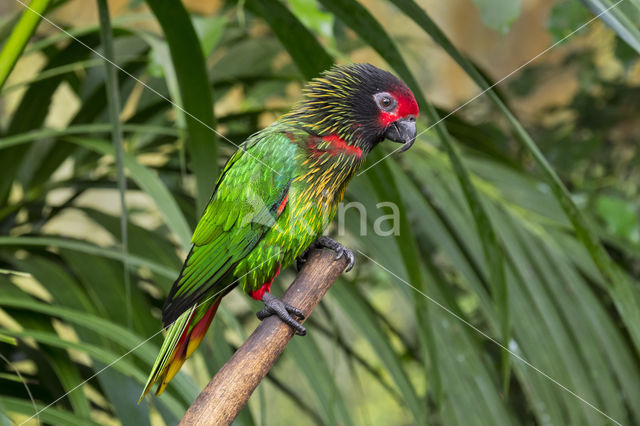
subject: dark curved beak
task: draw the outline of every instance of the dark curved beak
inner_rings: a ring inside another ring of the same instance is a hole
[[[403,152],[409,149],[415,141],[416,135],[417,134],[416,121],[414,116],[408,116],[398,120],[390,124],[384,134],[385,138],[394,142],[401,143],[404,145],[396,152]]]

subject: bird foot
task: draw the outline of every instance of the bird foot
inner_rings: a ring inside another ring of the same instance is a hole
[[[310,248],[327,248],[336,252],[335,260],[345,257],[348,263],[345,272],[349,272],[353,268],[355,260],[353,251],[345,247],[340,243],[327,236],[321,236],[304,251],[296,260],[297,269],[300,270],[302,266],[306,261],[306,257]]]
[[[261,299],[265,306],[263,309],[256,314],[259,320],[263,320],[268,317],[276,314],[280,320],[294,329],[296,334],[302,336],[306,335],[306,328],[296,320],[293,316],[297,317],[300,320],[304,320],[305,316],[301,310],[286,303],[267,292],[265,292]]]

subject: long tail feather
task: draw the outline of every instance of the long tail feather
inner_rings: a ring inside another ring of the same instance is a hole
[[[144,398],[154,384],[158,384],[155,394],[160,395],[171,380],[178,372],[187,358],[191,355],[200,344],[214,317],[220,302],[221,296],[204,304],[198,304],[186,311],[174,322],[169,326],[167,334],[138,403]]]

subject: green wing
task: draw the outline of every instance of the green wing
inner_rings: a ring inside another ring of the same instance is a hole
[[[279,214],[277,208],[287,195],[294,172],[297,145],[291,142],[281,131],[262,131],[248,139],[227,163],[217,184],[216,188],[192,237],[193,246],[178,278],[173,285],[163,309],[163,321],[166,326],[200,300],[218,285],[240,260],[246,257],[274,224]]]

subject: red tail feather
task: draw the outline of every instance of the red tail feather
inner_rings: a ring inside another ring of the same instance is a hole
[[[185,361],[192,354],[202,341],[217,311],[221,298],[220,296],[206,312],[205,314],[195,325],[191,326],[191,321],[193,317],[189,320],[189,323],[182,334],[163,372],[160,377],[160,382],[156,391],[156,395],[161,394],[172,379],[182,366]]]

